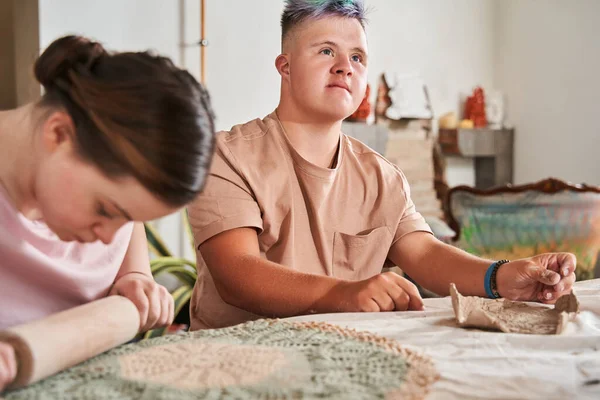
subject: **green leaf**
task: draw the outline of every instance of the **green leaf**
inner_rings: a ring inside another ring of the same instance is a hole
[[[175,317],[179,314],[183,308],[190,300],[197,277],[196,265],[195,261],[179,257],[174,257],[167,247],[154,227],[150,224],[146,222],[145,227],[149,248],[157,257],[150,261],[150,265],[152,274],[155,279],[162,274],[170,274],[176,277],[180,281],[181,285],[170,294],[174,297],[175,306]],[[182,223],[193,248],[194,240],[188,215],[187,209],[181,212]],[[167,332],[168,327],[151,330],[140,336],[145,339],[162,336]]]
[[[195,262],[192,261],[184,258],[176,257],[168,256],[170,257],[159,257],[151,260],[150,263],[151,267],[160,265],[165,264],[173,264],[186,265],[190,267],[191,267],[194,271],[196,266]]]
[[[162,274],[169,273],[176,277],[183,285],[194,286],[197,278],[197,274],[195,270],[190,270],[188,266],[184,266],[177,264],[167,264],[163,265],[154,271],[153,275],[155,279]]]
[[[154,227],[149,223],[145,223],[144,225],[147,238],[150,250],[154,253],[159,257],[172,257],[172,254],[164,243],[160,236]]]

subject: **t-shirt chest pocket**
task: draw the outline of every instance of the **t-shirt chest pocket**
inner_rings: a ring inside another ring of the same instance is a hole
[[[387,227],[384,226],[373,229],[365,234],[357,235],[351,235],[340,232],[334,232],[332,270],[333,268],[333,276],[337,278],[355,281],[367,279],[381,272],[385,262],[391,245],[392,235]]]

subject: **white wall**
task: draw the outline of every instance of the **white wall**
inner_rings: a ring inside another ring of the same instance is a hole
[[[206,50],[206,78],[217,117],[217,129],[228,129],[235,125],[258,117],[262,117],[274,110],[278,103],[279,93],[279,78],[274,66],[274,61],[280,50],[280,35],[279,20],[283,5],[283,0],[206,0],[206,34],[209,44]],[[199,0],[186,0],[186,35],[189,42],[199,37]],[[186,52],[186,67],[199,76],[199,48],[189,48]]]
[[[70,33],[81,34],[92,37],[114,50],[137,50],[149,48],[153,49],[176,60],[178,56],[178,2],[174,0],[106,0],[100,1],[78,0],[39,0],[40,24],[40,44],[43,49],[58,37]]]
[[[600,125],[598,121],[600,102],[600,1],[596,0],[504,0],[497,2],[496,21],[495,83],[507,93],[509,117],[516,127],[515,158],[515,179],[517,183],[529,182],[552,176],[572,181],[600,185]]]
[[[493,87],[494,65],[493,53],[494,33],[493,16],[494,8],[492,0],[367,0],[366,4],[371,9],[367,30],[368,34],[370,58],[369,65],[369,78],[372,88],[376,89],[377,79],[383,71],[393,71],[403,74],[420,74],[428,86],[430,98],[436,118],[449,111],[459,112],[459,102],[464,95],[470,94],[474,86],[479,85],[489,88]],[[473,161],[468,159],[450,158],[448,162],[447,179],[451,186],[462,184],[474,185]]]

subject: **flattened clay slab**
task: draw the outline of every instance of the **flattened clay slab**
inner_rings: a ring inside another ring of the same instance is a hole
[[[466,327],[498,330],[508,333],[543,334],[561,334],[574,315],[579,312],[579,302],[573,293],[561,296],[557,301],[553,309],[540,305],[502,299],[487,299],[478,297],[462,296],[452,282],[450,289],[455,316],[459,326]]]

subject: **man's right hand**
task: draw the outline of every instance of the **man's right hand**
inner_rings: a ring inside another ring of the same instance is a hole
[[[417,288],[413,283],[393,272],[385,272],[362,281],[351,282],[345,281],[341,282],[334,287],[331,293],[333,301],[340,305],[340,312],[369,312],[392,311],[423,310],[423,302]]]
[[[0,393],[15,379],[17,372],[17,365],[15,352],[13,347],[7,343],[0,342]]]

